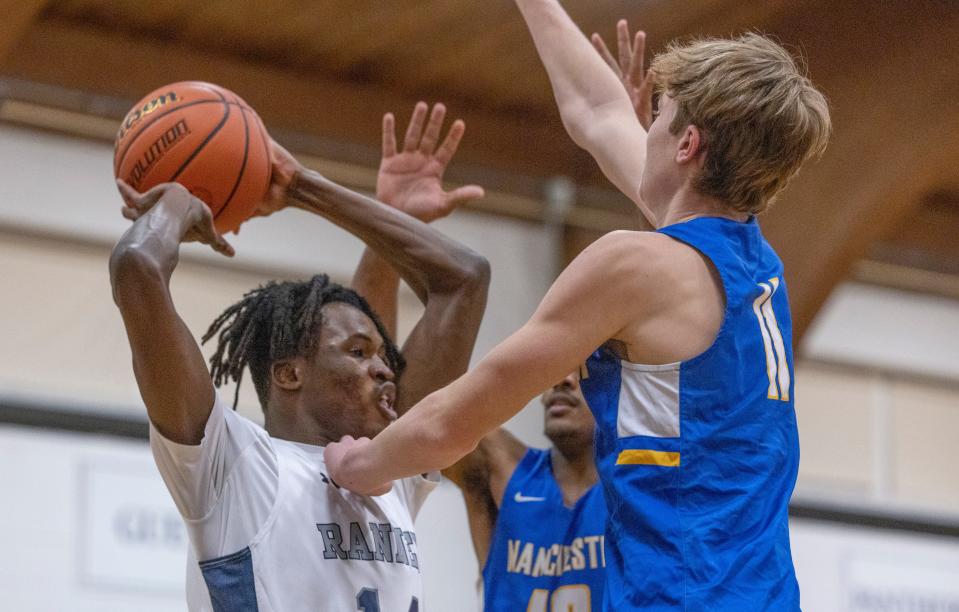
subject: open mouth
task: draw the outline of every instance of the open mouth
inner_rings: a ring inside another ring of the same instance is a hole
[[[385,384],[381,387],[379,395],[377,399],[377,405],[380,411],[389,421],[393,421],[397,419],[398,415],[394,408],[396,399],[396,385],[390,382]]]

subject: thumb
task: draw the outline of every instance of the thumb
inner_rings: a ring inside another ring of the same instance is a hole
[[[470,201],[479,199],[485,196],[485,190],[481,187],[477,185],[467,185],[455,189],[449,192],[446,197],[447,204],[453,207],[456,207]]]
[[[160,184],[143,193],[137,191],[122,179],[117,179],[116,184],[125,203],[129,206],[139,209],[148,208],[157,202],[163,194],[166,188],[166,184]]]

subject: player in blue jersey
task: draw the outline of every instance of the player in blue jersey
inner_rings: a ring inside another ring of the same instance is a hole
[[[474,547],[482,571],[484,611],[509,612],[520,610],[539,612],[555,609],[600,609],[605,581],[605,538],[606,508],[593,457],[594,420],[580,390],[578,373],[570,374],[543,395],[544,432],[553,445],[547,449],[529,448],[501,427],[483,439],[475,451],[444,472],[463,490]]]
[[[373,440],[345,438],[327,449],[328,465],[336,481],[358,492],[380,490],[392,479],[448,465],[475,448],[481,438],[515,413],[546,384],[588,360],[583,390],[597,421],[597,464],[608,506],[606,610],[798,611],[799,593],[790,553],[787,506],[796,478],[799,454],[793,399],[791,325],[782,264],[761,233],[756,219],[807,160],[824,151],[831,130],[827,103],[782,47],[758,34],[671,44],[650,64],[659,93],[658,116],[646,132],[637,119],[628,94],[556,0],[517,0],[550,78],[563,120],[572,138],[591,153],[611,181],[637,204],[656,232],[612,232],[583,251],[558,278],[528,323],[488,354],[472,371],[421,401],[401,421]]]

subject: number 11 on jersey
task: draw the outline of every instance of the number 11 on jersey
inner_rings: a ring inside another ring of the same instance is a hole
[[[764,347],[768,382],[767,398],[771,399],[789,401],[790,375],[784,343],[781,332],[772,304],[773,297],[778,289],[780,284],[779,277],[770,278],[769,283],[758,283],[762,293],[753,301],[753,310],[758,322]]]

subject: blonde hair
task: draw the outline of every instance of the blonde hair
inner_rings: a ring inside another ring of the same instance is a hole
[[[706,150],[704,167],[695,185],[700,192],[717,198],[736,211],[754,214],[763,213],[807,159],[821,155],[827,143],[831,128],[827,101],[800,69],[792,56],[777,43],[759,34],[749,33],[734,39],[703,39],[685,43],[670,43],[664,52],[656,56],[651,65],[660,92],[668,95],[677,103],[677,112],[669,127],[674,135],[692,123],[703,132]]]

